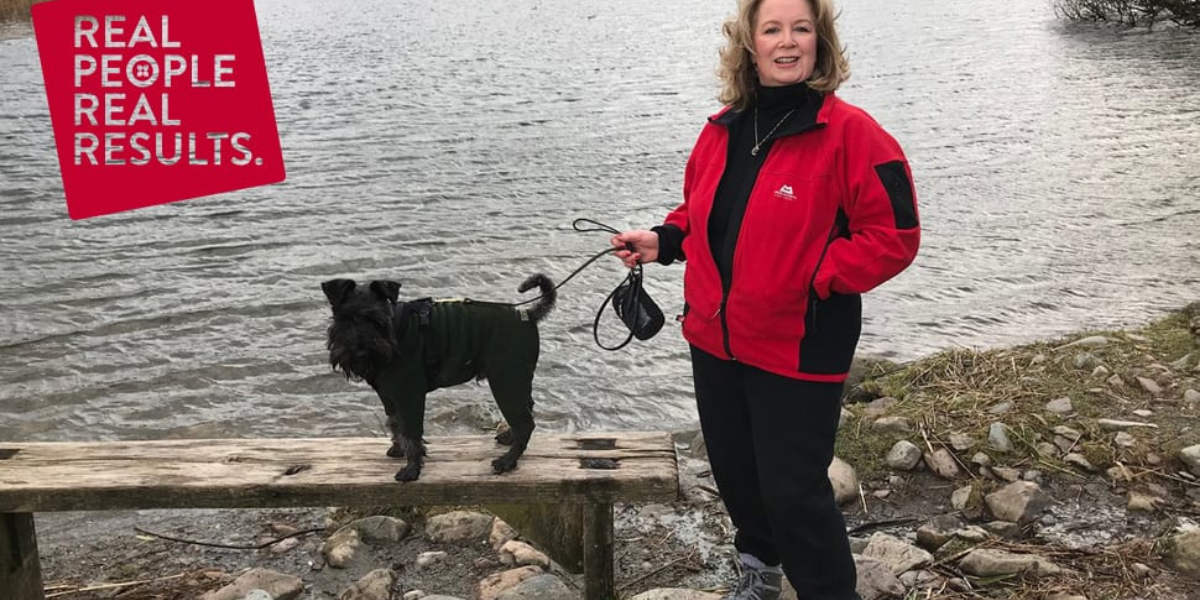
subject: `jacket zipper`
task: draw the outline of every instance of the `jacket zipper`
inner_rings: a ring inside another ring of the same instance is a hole
[[[725,351],[731,360],[736,360],[731,349],[729,331],[725,309],[728,296],[728,290],[724,290],[721,303],[718,309],[718,314],[720,315],[723,334],[723,342]]]
[[[736,263],[736,245],[735,243],[734,255],[731,259],[729,282],[723,282],[722,298],[720,305],[714,317],[720,315],[723,337],[723,342],[724,348],[730,360],[737,360],[731,349],[729,329],[725,310],[732,285],[734,266]],[[759,167],[755,177],[755,184],[752,188],[743,212],[748,212],[750,208],[750,203],[759,184],[758,178],[769,157],[770,148],[767,148],[767,156],[764,156],[762,163]],[[823,126],[822,124],[814,123],[793,132],[789,132],[773,137],[770,136],[762,141],[764,142],[800,134]],[[826,250],[837,232],[837,227],[835,222],[834,230],[821,255],[822,260]],[[815,281],[815,270],[814,272],[813,281]],[[810,280],[810,288],[812,283]]]

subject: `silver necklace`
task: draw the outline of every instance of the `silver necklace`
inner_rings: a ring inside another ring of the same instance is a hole
[[[795,110],[795,108],[789,110],[761,140],[758,138],[758,111],[756,105],[754,116],[754,133],[756,142],[751,151],[752,156],[757,156],[761,147],[770,137],[790,116]]]

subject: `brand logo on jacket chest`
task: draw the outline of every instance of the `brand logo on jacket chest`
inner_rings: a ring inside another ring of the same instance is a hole
[[[773,193],[776,198],[790,201],[794,201],[796,197],[793,192],[792,185],[785,184]]]

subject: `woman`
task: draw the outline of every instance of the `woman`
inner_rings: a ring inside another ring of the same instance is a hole
[[[899,273],[915,259],[920,235],[910,171],[900,146],[865,112],[840,100],[834,93],[850,72],[837,36],[831,0],[740,0],[738,15],[723,25],[728,42],[721,54],[722,110],[705,125],[687,163],[683,201],[657,228],[622,232],[611,239],[625,265],[654,261],[664,264],[685,259],[683,334],[690,344],[698,410],[716,484],[737,531],[735,540],[742,562],[742,579],[729,597],[741,600],[776,600],[784,572],[802,600],[857,600],[855,568],[843,520],[827,476],[839,418],[841,392],[861,329],[861,295]]]

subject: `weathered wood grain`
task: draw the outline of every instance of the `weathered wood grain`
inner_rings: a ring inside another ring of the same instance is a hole
[[[615,599],[614,556],[615,536],[613,520],[613,504],[594,504],[583,509],[584,530],[583,546],[585,581],[585,599]]]
[[[678,494],[677,467],[672,443],[666,433],[623,433],[615,434],[535,435],[516,472],[494,475],[489,464],[505,450],[486,435],[429,438],[429,454],[420,481],[398,484],[392,477],[404,462],[384,456],[390,442],[382,438],[232,439],[103,442],[93,443],[0,443],[0,512],[23,513],[52,511],[172,508],[227,508],[408,505],[570,502],[609,503],[616,501],[671,501]]]
[[[44,596],[36,541],[33,515],[27,513],[5,514],[0,512],[0,598],[20,600],[43,600]]]

